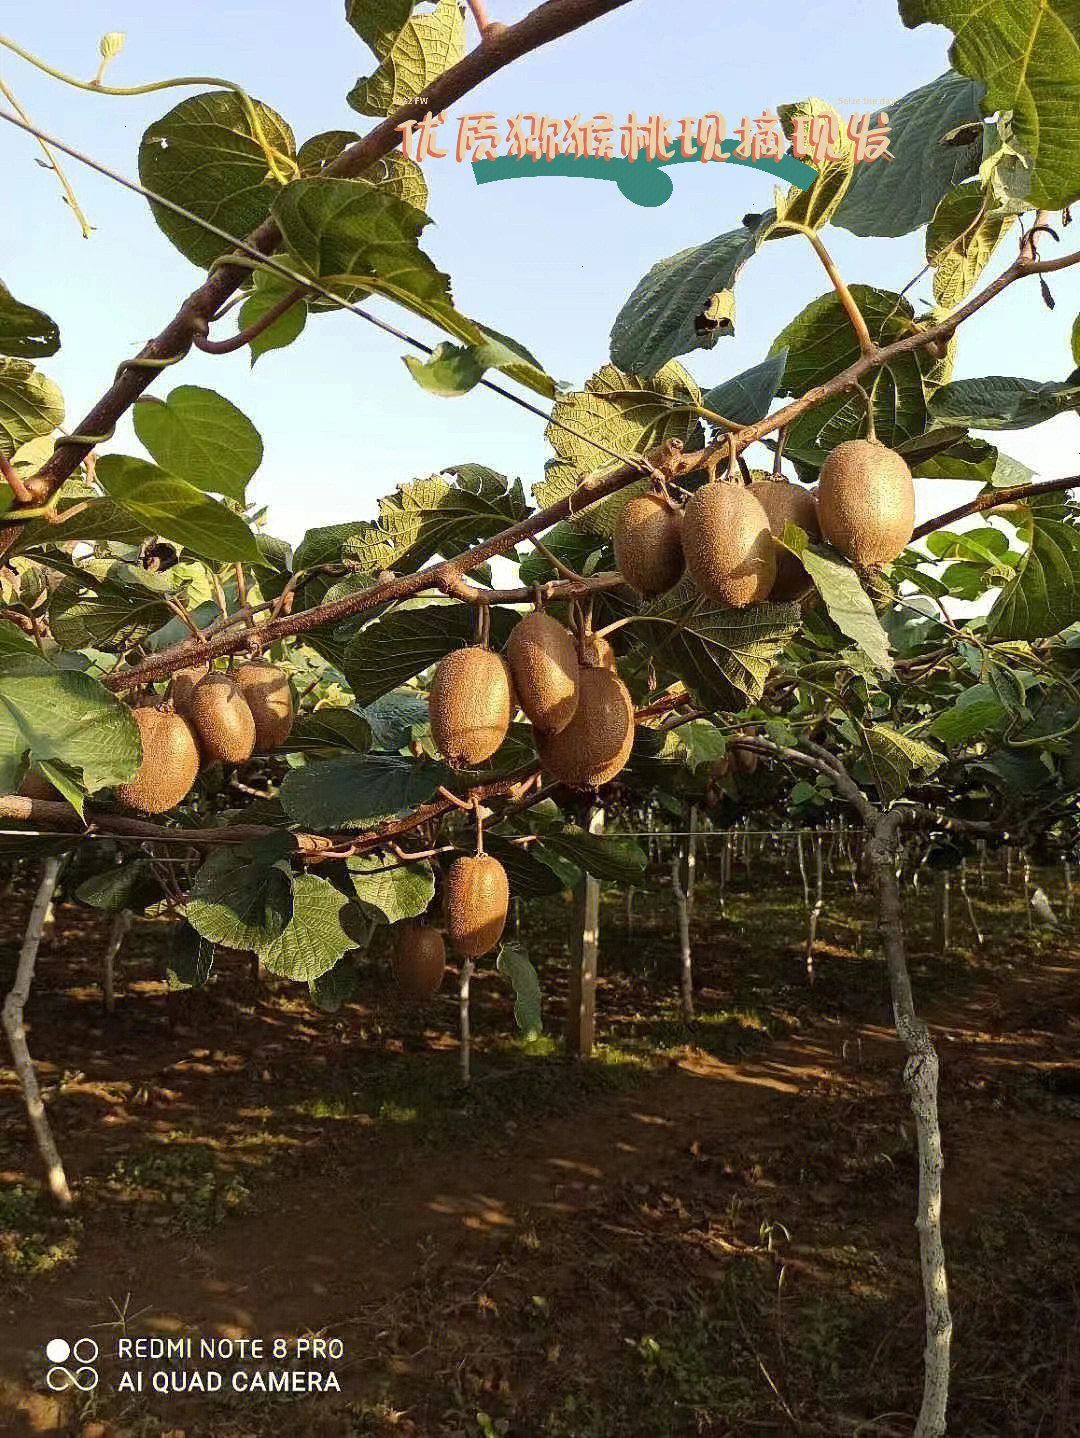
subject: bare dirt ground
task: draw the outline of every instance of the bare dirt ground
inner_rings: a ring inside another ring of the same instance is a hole
[[[96,984],[107,924],[91,912],[62,906],[42,954],[28,1023],[52,1121],[80,1201],[72,1218],[53,1215],[43,1198],[11,1072],[0,1069],[0,1432],[105,1435],[429,1435],[433,1438],[598,1438],[779,1434],[910,1435],[919,1394],[921,1345],[911,1129],[868,898],[832,871],[814,988],[805,982],[802,892],[773,867],[738,875],[722,909],[706,863],[693,926],[701,1020],[687,1033],[674,1010],[675,937],[666,898],[638,896],[632,933],[618,893],[604,903],[598,1058],[575,1066],[549,1041],[515,1041],[504,982],[488,972],[475,983],[476,1080],[467,1094],[456,1083],[454,980],[427,1012],[402,1009],[381,965],[337,1015],[316,1012],[297,989],[260,987],[235,955],[206,990],[171,994],[161,979],[161,925],[137,923],[120,965],[124,997],[106,1018]],[[955,1315],[953,1432],[972,1438],[1080,1435],[1080,956],[1076,936],[1028,934],[1022,897],[994,870],[972,896],[989,941],[977,952],[960,912],[949,958],[931,958],[925,892],[908,904],[917,995],[940,1046],[947,1169],[945,1219]],[[340,1359],[270,1365],[333,1371],[341,1392],[288,1398],[231,1390],[266,1363],[188,1363],[224,1371],[223,1393],[117,1393],[119,1337],[189,1335],[340,1338]],[[43,1349],[50,1338],[86,1334],[101,1345],[100,1387],[77,1399],[46,1394]],[[567,907],[551,900],[524,935],[543,978],[548,1031],[558,1034]],[[0,978],[8,981],[27,900],[17,892],[6,904]],[[1058,876],[1037,876],[1061,913]]]

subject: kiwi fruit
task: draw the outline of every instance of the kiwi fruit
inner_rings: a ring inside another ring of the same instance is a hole
[[[237,668],[229,674],[251,711],[255,726],[255,749],[270,750],[279,747],[288,737],[293,727],[294,715],[292,696],[288,676],[280,668],[261,661],[252,661]]]
[[[39,769],[32,768],[27,771],[18,788],[18,795],[29,799],[67,802],[61,794]]]
[[[783,479],[762,479],[750,484],[749,491],[765,509],[773,539],[781,539],[789,522],[799,526],[812,541],[820,535],[815,497],[808,491]],[[788,601],[800,596],[810,582],[804,567],[797,557],[786,550],[776,547],[777,573],[769,598],[778,601]]]
[[[191,790],[199,773],[200,761],[198,744],[189,722],[168,707],[149,705],[131,709],[131,714],[139,730],[142,746],[142,761],[134,778],[116,789],[119,803],[153,814],[169,811],[184,799]]]
[[[914,528],[915,498],[911,471],[901,456],[875,440],[850,440],[841,442],[830,452],[820,470],[817,491],[817,507],[820,529],[828,541],[854,564],[866,568],[891,562],[910,542]]]
[[[615,652],[607,639],[600,635],[590,632],[579,636],[579,658],[582,666],[606,669],[615,673],[617,667]]]
[[[683,575],[685,560],[681,543],[682,513],[658,493],[648,493],[630,499],[620,513],[614,529],[614,551],[616,567],[627,583],[645,597],[654,597],[672,588]]]
[[[687,568],[700,593],[736,609],[768,598],[777,574],[777,555],[765,509],[749,488],[731,481],[711,481],[696,492],[688,502],[684,513],[682,539]]]
[[[757,752],[745,749],[741,747],[735,747],[732,751],[733,768],[735,773],[748,775],[755,773],[758,767],[760,757]]]
[[[256,733],[254,716],[242,693],[228,674],[212,672],[196,684],[192,691],[186,713],[197,734],[204,762],[242,763],[249,758],[254,749]]]
[[[570,723],[578,706],[579,659],[573,636],[551,616],[536,610],[522,618],[514,627],[507,642],[506,655],[511,670],[518,703],[525,714],[540,733],[557,734]]]
[[[402,997],[411,1002],[422,1003],[431,999],[441,986],[445,971],[445,944],[442,936],[437,930],[421,924],[405,923],[398,925],[391,952],[392,969]]]
[[[168,690],[168,697],[177,713],[186,715],[194,687],[209,674],[209,663],[179,669],[173,673]]]
[[[429,713],[433,737],[439,751],[451,766],[457,768],[472,767],[489,759],[501,745],[509,728],[512,706],[511,688],[506,666],[500,656],[483,647],[469,647],[454,651],[444,657],[437,666],[429,695]]]
[[[481,958],[496,946],[505,928],[509,901],[509,887],[506,873],[501,863],[491,855],[459,856],[451,865],[447,874],[443,898],[443,910],[450,946],[464,958]]]
[[[578,708],[572,721],[555,735],[537,733],[537,744],[542,766],[550,775],[576,789],[594,789],[608,782],[623,769],[629,758],[634,743],[635,725],[633,704],[629,691],[618,676],[607,669],[586,667],[580,671]]]

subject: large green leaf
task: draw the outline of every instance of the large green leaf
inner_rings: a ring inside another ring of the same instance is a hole
[[[1080,198],[1080,132],[1076,124],[1076,96],[1080,91],[1080,9],[1074,0],[900,0],[900,17],[909,28],[928,23],[944,25],[956,34],[948,56],[955,70],[987,86],[981,101],[983,114],[1011,111],[1015,141],[1029,158],[1031,171],[1029,200],[1033,208],[1058,210]]]
[[[256,273],[251,293],[240,308],[237,321],[238,332],[249,330],[289,295],[295,288],[292,282],[277,274],[261,271]],[[275,349],[287,347],[297,339],[305,327],[309,307],[303,299],[294,303],[249,342],[249,350],[252,367],[261,355]]]
[[[1008,717],[1008,710],[990,685],[979,684],[965,691],[953,704],[935,717],[929,732],[947,745],[959,745],[1001,729]]]
[[[492,832],[485,832],[486,850],[499,860],[506,872],[511,893],[524,900],[555,895],[564,891],[568,886],[566,877],[550,852],[541,844],[533,843],[526,847],[511,843]]]
[[[907,788],[914,772],[932,772],[945,762],[945,756],[931,746],[886,724],[876,724],[865,731],[869,768],[881,798],[889,802],[899,797]]]
[[[521,383],[550,399],[555,385],[523,348],[457,311],[452,301],[449,277],[438,269],[417,243],[430,218],[389,189],[364,179],[313,178],[295,181],[279,194],[272,211],[289,248],[303,266],[326,286],[334,286],[346,296],[367,293],[380,294],[437,325],[467,345],[484,347],[494,340],[515,351],[500,358],[500,367]]]
[[[269,172],[266,154],[253,134],[249,116],[240,98],[231,91],[215,91],[187,98],[146,130],[139,149],[139,173],[142,184],[150,191],[177,204],[232,236],[244,237],[264,220],[279,187]],[[155,221],[170,240],[190,261],[204,268],[229,250],[227,244],[197,224],[151,201]],[[288,162],[295,154],[295,138],[285,121],[266,105],[253,103],[266,142]]]
[[[358,81],[346,99],[352,108],[365,115],[383,116],[420,97],[435,79],[463,57],[465,44],[464,11],[458,0],[439,0],[434,9],[413,15],[411,5],[402,0],[347,0],[346,13],[348,21],[367,42],[381,62],[374,74]]]
[[[379,536],[363,532],[349,537],[342,549],[342,558],[367,564],[377,557],[381,565],[410,573],[436,554],[449,558],[525,518],[531,512],[519,481],[510,484],[504,477],[480,465],[468,465],[403,485],[379,502]]]
[[[205,938],[234,949],[255,952],[281,935],[293,915],[293,882],[289,859],[296,845],[290,834],[283,833],[240,845],[223,847],[208,859],[196,875],[186,907],[187,922]]]
[[[557,456],[545,463],[545,478],[533,491],[538,504],[545,507],[574,493],[584,478],[618,458],[644,453],[668,439],[678,438],[689,451],[703,447],[702,424],[685,406],[701,406],[700,390],[682,366],[673,361],[648,381],[640,380],[608,364],[586,382],[585,388],[557,400],[545,436]],[[610,538],[618,516],[628,499],[645,488],[646,481],[640,486],[630,486],[574,515],[574,523],[592,533]]]
[[[927,262],[934,267],[934,296],[938,305],[950,309],[959,304],[974,286],[1001,239],[1013,223],[1013,217],[991,208],[989,201],[978,184],[964,184],[948,190],[935,211],[926,233]]]
[[[889,105],[889,146],[893,159],[857,164],[847,190],[831,222],[862,236],[899,236],[925,225],[949,189],[978,171],[982,140],[982,127],[979,106],[982,84],[950,71]]]
[[[789,522],[780,543],[798,557],[825,604],[829,616],[836,625],[877,668],[888,671],[892,669],[888,640],[869,597],[853,568],[823,547],[812,547],[804,530]]]
[[[108,495],[153,532],[184,546],[203,559],[222,562],[236,561],[260,565],[262,557],[248,524],[224,505],[185,481],[168,474],[149,462],[122,455],[106,455],[98,461],[97,476]]]
[[[49,316],[33,307],[17,300],[0,281],[0,355],[29,360],[47,357],[55,353],[60,347],[60,335],[56,324]]]
[[[452,650],[475,641],[476,617],[473,606],[435,602],[413,608],[398,610],[371,623],[350,639],[345,652],[344,673],[360,707],[399,687],[435,663]],[[492,647],[501,648],[519,615],[505,609],[490,608]]]
[[[351,755],[315,762],[293,770],[285,777],[280,790],[280,801],[292,820],[318,831],[366,827],[402,815],[432,798],[440,784],[446,783],[452,775],[442,766],[401,756],[374,753],[363,756]]]
[[[936,390],[930,400],[930,411],[937,422],[950,425],[962,425],[985,430],[1014,429],[1030,427],[1044,422],[1062,412],[1080,407],[1080,385],[1050,381],[1043,382],[1008,376],[988,376],[955,381]]]
[[[216,953],[213,943],[199,935],[189,924],[184,923],[178,926],[170,955],[171,961],[166,968],[166,979],[170,990],[177,991],[204,987],[209,980],[213,970]]]
[[[366,753],[372,742],[372,729],[366,718],[351,708],[325,707],[301,716],[286,742],[288,748],[312,757],[330,757],[343,750]]]
[[[599,880],[625,885],[638,884],[647,864],[646,852],[633,839],[617,836],[593,834],[575,825],[546,820],[537,814],[531,820],[532,831],[542,834],[545,848],[570,860],[575,866]]]
[[[35,438],[52,434],[62,423],[64,416],[64,402],[62,393],[56,384],[36,370],[30,361],[17,358],[0,358],[0,453],[10,459],[22,445]]]
[[[542,1012],[540,984],[535,970],[525,951],[519,944],[508,942],[501,946],[496,964],[498,971],[508,978],[513,987],[515,996],[514,1017],[518,1028],[528,1035],[538,1035],[542,1028]]]
[[[408,744],[415,729],[425,728],[428,723],[428,711],[426,699],[414,691],[404,690],[385,694],[365,707],[363,714],[371,729],[373,746],[385,751],[396,751]]]
[[[5,659],[0,667],[0,792],[12,792],[22,760],[27,756],[30,763],[53,760],[81,772],[83,785],[90,792],[131,779],[140,764],[141,748],[138,731],[127,707],[92,677],[78,671],[58,669],[43,659],[19,656]]]
[[[204,491],[225,495],[243,504],[247,484],[263,459],[263,441],[253,424],[237,407],[213,390],[189,385],[173,388],[166,401],[142,400],[134,408],[135,433],[160,467]]]
[[[755,366],[721,383],[703,397],[702,406],[737,424],[749,425],[764,417],[768,412],[781,384],[787,362],[787,349],[780,349]]]
[[[147,855],[137,852],[119,864],[113,865],[83,881],[76,890],[76,897],[80,902],[108,912],[141,911],[161,897],[161,886],[153,875],[151,861]]]
[[[685,578],[677,587],[648,607],[634,624],[634,634],[643,633],[648,652],[681,679],[696,701],[711,710],[736,713],[760,698],[777,653],[798,629],[800,618],[798,607],[790,604],[760,604],[738,610],[701,601],[690,580]]]
[[[388,924],[418,917],[426,912],[435,895],[435,881],[431,866],[426,860],[413,864],[402,864],[392,857],[377,854],[353,855],[347,862],[350,880],[362,909]]]
[[[771,347],[770,354],[788,351],[781,392],[798,397],[831,378],[858,359],[859,349],[856,335],[835,292],[831,291],[815,300],[784,328]],[[921,366],[928,362],[920,353],[901,355],[863,377],[862,384],[872,401],[878,439],[893,448],[923,433],[927,425],[927,408]],[[788,428],[786,451],[809,464],[820,464],[829,450],[842,440],[861,435],[865,429],[865,407],[859,395],[845,394],[811,410]],[[907,300],[893,292],[853,283],[849,288],[875,341],[884,345],[908,335],[916,328],[913,311]]]
[[[817,171],[817,178],[807,187],[793,186],[777,200],[775,225],[768,238],[785,236],[797,232],[791,227],[800,225],[816,231],[827,224],[836,212],[851,182],[855,165],[854,145],[838,113],[821,99],[811,98],[794,104],[780,106],[777,111],[788,140],[795,140],[800,133],[807,139],[814,134],[813,125],[824,125],[834,139],[830,155],[819,164],[809,161]]]
[[[997,639],[1023,640],[1056,635],[1080,619],[1080,529],[1073,523],[1045,517],[1028,508],[1026,518],[1014,518],[1027,545],[1013,578],[1005,584],[987,619],[987,631]]]
[[[355,943],[342,927],[340,915],[348,900],[326,880],[312,875],[300,874],[293,879],[293,915],[279,936],[257,950],[267,972],[297,981],[311,983],[330,970]]]
[[[135,644],[142,642],[169,621],[172,616],[162,597],[136,587],[125,588],[118,584],[87,586],[77,578],[67,577],[51,592],[48,608],[50,630],[57,643],[69,650],[94,648],[113,653],[120,653]]]
[[[698,349],[712,349],[722,336],[734,334],[734,283],[741,268],[759,249],[772,215],[659,261],[636,286],[614,322],[610,338],[611,363],[628,374],[645,377],[656,375],[670,360]]]

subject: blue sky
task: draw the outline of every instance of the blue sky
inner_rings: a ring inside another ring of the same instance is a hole
[[[949,35],[937,26],[905,31],[891,2],[718,6],[714,0],[634,0],[619,11],[506,69],[450,114],[492,109],[501,119],[518,112],[695,115],[719,109],[730,121],[812,94],[849,109],[874,109],[944,70]],[[407,376],[400,344],[350,315],[313,316],[301,341],[250,366],[246,355],[190,358],[157,383],[155,394],[181,382],[213,386],[246,411],[263,435],[267,453],[250,493],[269,507],[270,529],[295,541],[309,525],[373,516],[376,498],[404,480],[472,460],[535,484],[548,453],[541,422],[483,389],[453,400],[427,396]],[[723,166],[679,166],[671,200],[654,210],[631,206],[610,183],[551,178],[476,186],[471,169],[450,159],[425,164],[433,219],[424,247],[453,278],[458,307],[528,345],[558,378],[579,384],[606,359],[609,327],[630,290],[656,259],[723,232],[771,200],[771,180],[759,171]],[[0,142],[6,221],[0,249],[0,277],[18,297],[48,310],[62,327],[63,350],[42,366],[62,385],[74,423],[106,387],[116,365],[162,326],[201,276],[159,233],[144,201],[72,162],[66,167],[96,231],[85,241],[28,137],[3,125]],[[182,7],[113,0],[5,0],[3,32],[64,70],[93,75],[101,33],[123,29],[128,44],[108,75],[118,86],[183,74],[222,74],[282,113],[301,141],[320,130],[369,125],[344,103],[353,81],[371,68],[369,52],[345,23],[341,3],[287,4],[282,0],[190,0]],[[1067,336],[1080,304],[1080,280],[1073,270],[1052,279],[1058,309],[1047,312],[1029,286],[1015,288],[962,328],[957,376],[1006,372],[1038,379],[1061,378],[1071,369]],[[134,178],[142,130],[192,90],[116,100],[75,92],[0,50],[0,73],[36,123]],[[687,362],[706,387],[762,359],[777,331],[826,285],[809,247],[789,239],[766,247],[740,276],[735,337]],[[831,228],[825,238],[847,279],[900,288],[921,268],[921,235],[867,242]],[[1048,477],[1078,469],[1080,419],[1071,415],[1003,438],[1004,447]],[[920,513],[938,512],[956,501],[956,486],[920,485]],[[488,0],[492,16],[511,22],[528,12],[530,0]],[[126,425],[112,447],[140,453]],[[411,317],[403,327],[431,338]]]

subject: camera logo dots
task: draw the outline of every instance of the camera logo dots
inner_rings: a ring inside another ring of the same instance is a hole
[[[43,1352],[50,1365],[45,1374],[45,1384],[52,1392],[61,1393],[73,1388],[83,1392],[92,1392],[98,1383],[100,1378],[92,1365],[98,1357],[99,1347],[94,1339],[87,1337],[80,1338],[71,1343],[60,1337],[50,1339]],[[77,1366],[67,1367],[69,1359]]]

